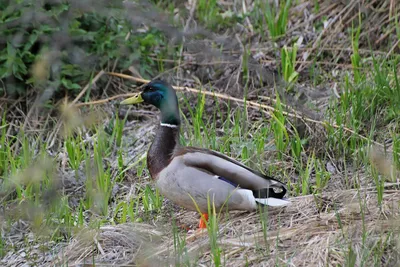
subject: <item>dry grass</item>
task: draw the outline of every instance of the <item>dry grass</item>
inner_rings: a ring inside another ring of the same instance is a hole
[[[85,228],[81,229],[63,250],[55,260],[49,264],[49,266],[60,265],[76,266],[85,263],[89,264],[94,263],[98,265],[114,263],[114,265],[125,266],[134,263],[148,262],[154,259],[148,259],[155,251],[156,245],[163,242],[163,234],[154,227],[146,224],[134,223],[136,224],[122,224],[114,226],[104,226],[97,230]]]
[[[352,255],[349,251],[350,246],[354,254],[356,266],[361,266],[361,261],[372,261],[372,256],[362,259],[373,248],[386,250],[379,260],[385,266],[395,266],[399,263],[400,257],[398,250],[399,213],[398,204],[400,200],[399,183],[385,184],[385,192],[382,205],[378,205],[375,189],[371,187],[357,190],[350,190],[291,198],[293,204],[283,209],[270,209],[266,214],[241,212],[231,213],[220,225],[218,242],[225,254],[224,266],[243,266],[246,262],[252,266],[271,266],[278,265],[301,266],[345,266],[348,259]],[[69,266],[90,262],[114,264],[126,266],[143,266],[169,265],[174,263],[172,233],[168,228],[139,224],[121,224],[121,225],[101,227],[98,231],[82,229],[59,256],[59,261],[68,262]],[[191,234],[187,238],[187,250],[192,258],[198,258],[199,266],[210,265],[209,243],[207,232]],[[267,237],[264,237],[260,222],[260,216],[266,216],[268,223]],[[192,212],[186,212],[178,216],[178,220],[186,220],[197,216]],[[367,238],[363,242],[363,234]],[[363,262],[368,266],[371,264]]]

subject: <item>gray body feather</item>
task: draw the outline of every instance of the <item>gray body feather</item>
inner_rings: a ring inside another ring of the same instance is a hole
[[[162,194],[175,203],[188,209],[193,210],[199,210],[204,213],[208,211],[208,201],[213,204],[218,212],[223,207],[231,210],[254,210],[257,208],[256,201],[251,190],[253,190],[284,185],[278,181],[261,177],[240,163],[228,157],[221,158],[219,153],[212,151],[199,149],[190,147],[175,150],[176,156],[172,157],[172,161],[159,173],[156,179],[156,185]],[[217,176],[221,176],[240,186],[236,187],[231,184],[217,178]]]

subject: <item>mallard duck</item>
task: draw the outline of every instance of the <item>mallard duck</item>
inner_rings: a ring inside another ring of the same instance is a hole
[[[230,210],[256,210],[258,205],[281,206],[286,205],[290,202],[284,198],[287,190],[285,185],[276,179],[264,175],[225,155],[215,151],[194,147],[187,147],[181,146],[179,141],[180,129],[180,119],[178,99],[175,90],[168,84],[161,80],[153,80],[145,85],[143,91],[121,102],[121,106],[143,102],[153,105],[161,111],[160,124],[147,155],[147,166],[150,174],[161,194],[176,204],[190,210],[199,211],[203,214],[200,219],[199,228],[205,228],[208,217],[208,203],[213,202],[217,212],[224,207]]]

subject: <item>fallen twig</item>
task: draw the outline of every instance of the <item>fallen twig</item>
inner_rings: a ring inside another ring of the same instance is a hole
[[[214,92],[204,91],[192,88],[177,86],[172,86],[176,90],[183,91],[187,91],[195,93],[199,93],[211,96],[216,97],[230,101],[234,101],[241,104],[245,103],[249,106],[253,108],[264,109],[270,116],[269,112],[273,112],[277,110],[273,107],[265,104],[262,104],[252,101],[241,99],[224,94]],[[372,143],[381,147],[385,147],[384,145],[368,138],[343,125],[332,124],[326,121],[321,121],[309,118],[300,113],[296,112],[292,113],[283,111],[285,112],[281,112],[286,116],[294,118],[298,118],[303,120],[309,122],[321,125],[325,127],[328,126],[338,129],[342,129],[347,132],[351,133],[364,140]],[[106,74],[118,77],[135,81],[141,83],[148,83],[149,80],[142,79],[119,73],[112,73],[110,72]],[[87,105],[103,103],[110,101],[110,98],[105,100],[91,102],[81,103],[81,105]],[[124,96],[132,96],[133,94],[116,95],[112,99]]]

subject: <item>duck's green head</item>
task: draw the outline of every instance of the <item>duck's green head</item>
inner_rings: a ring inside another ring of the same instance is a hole
[[[161,113],[161,122],[169,124],[178,125],[180,124],[179,111],[178,103],[176,94],[174,89],[167,83],[161,80],[153,80],[144,86],[143,91],[125,100],[120,103],[122,105],[127,105],[140,103],[142,102],[150,104],[160,109]]]

